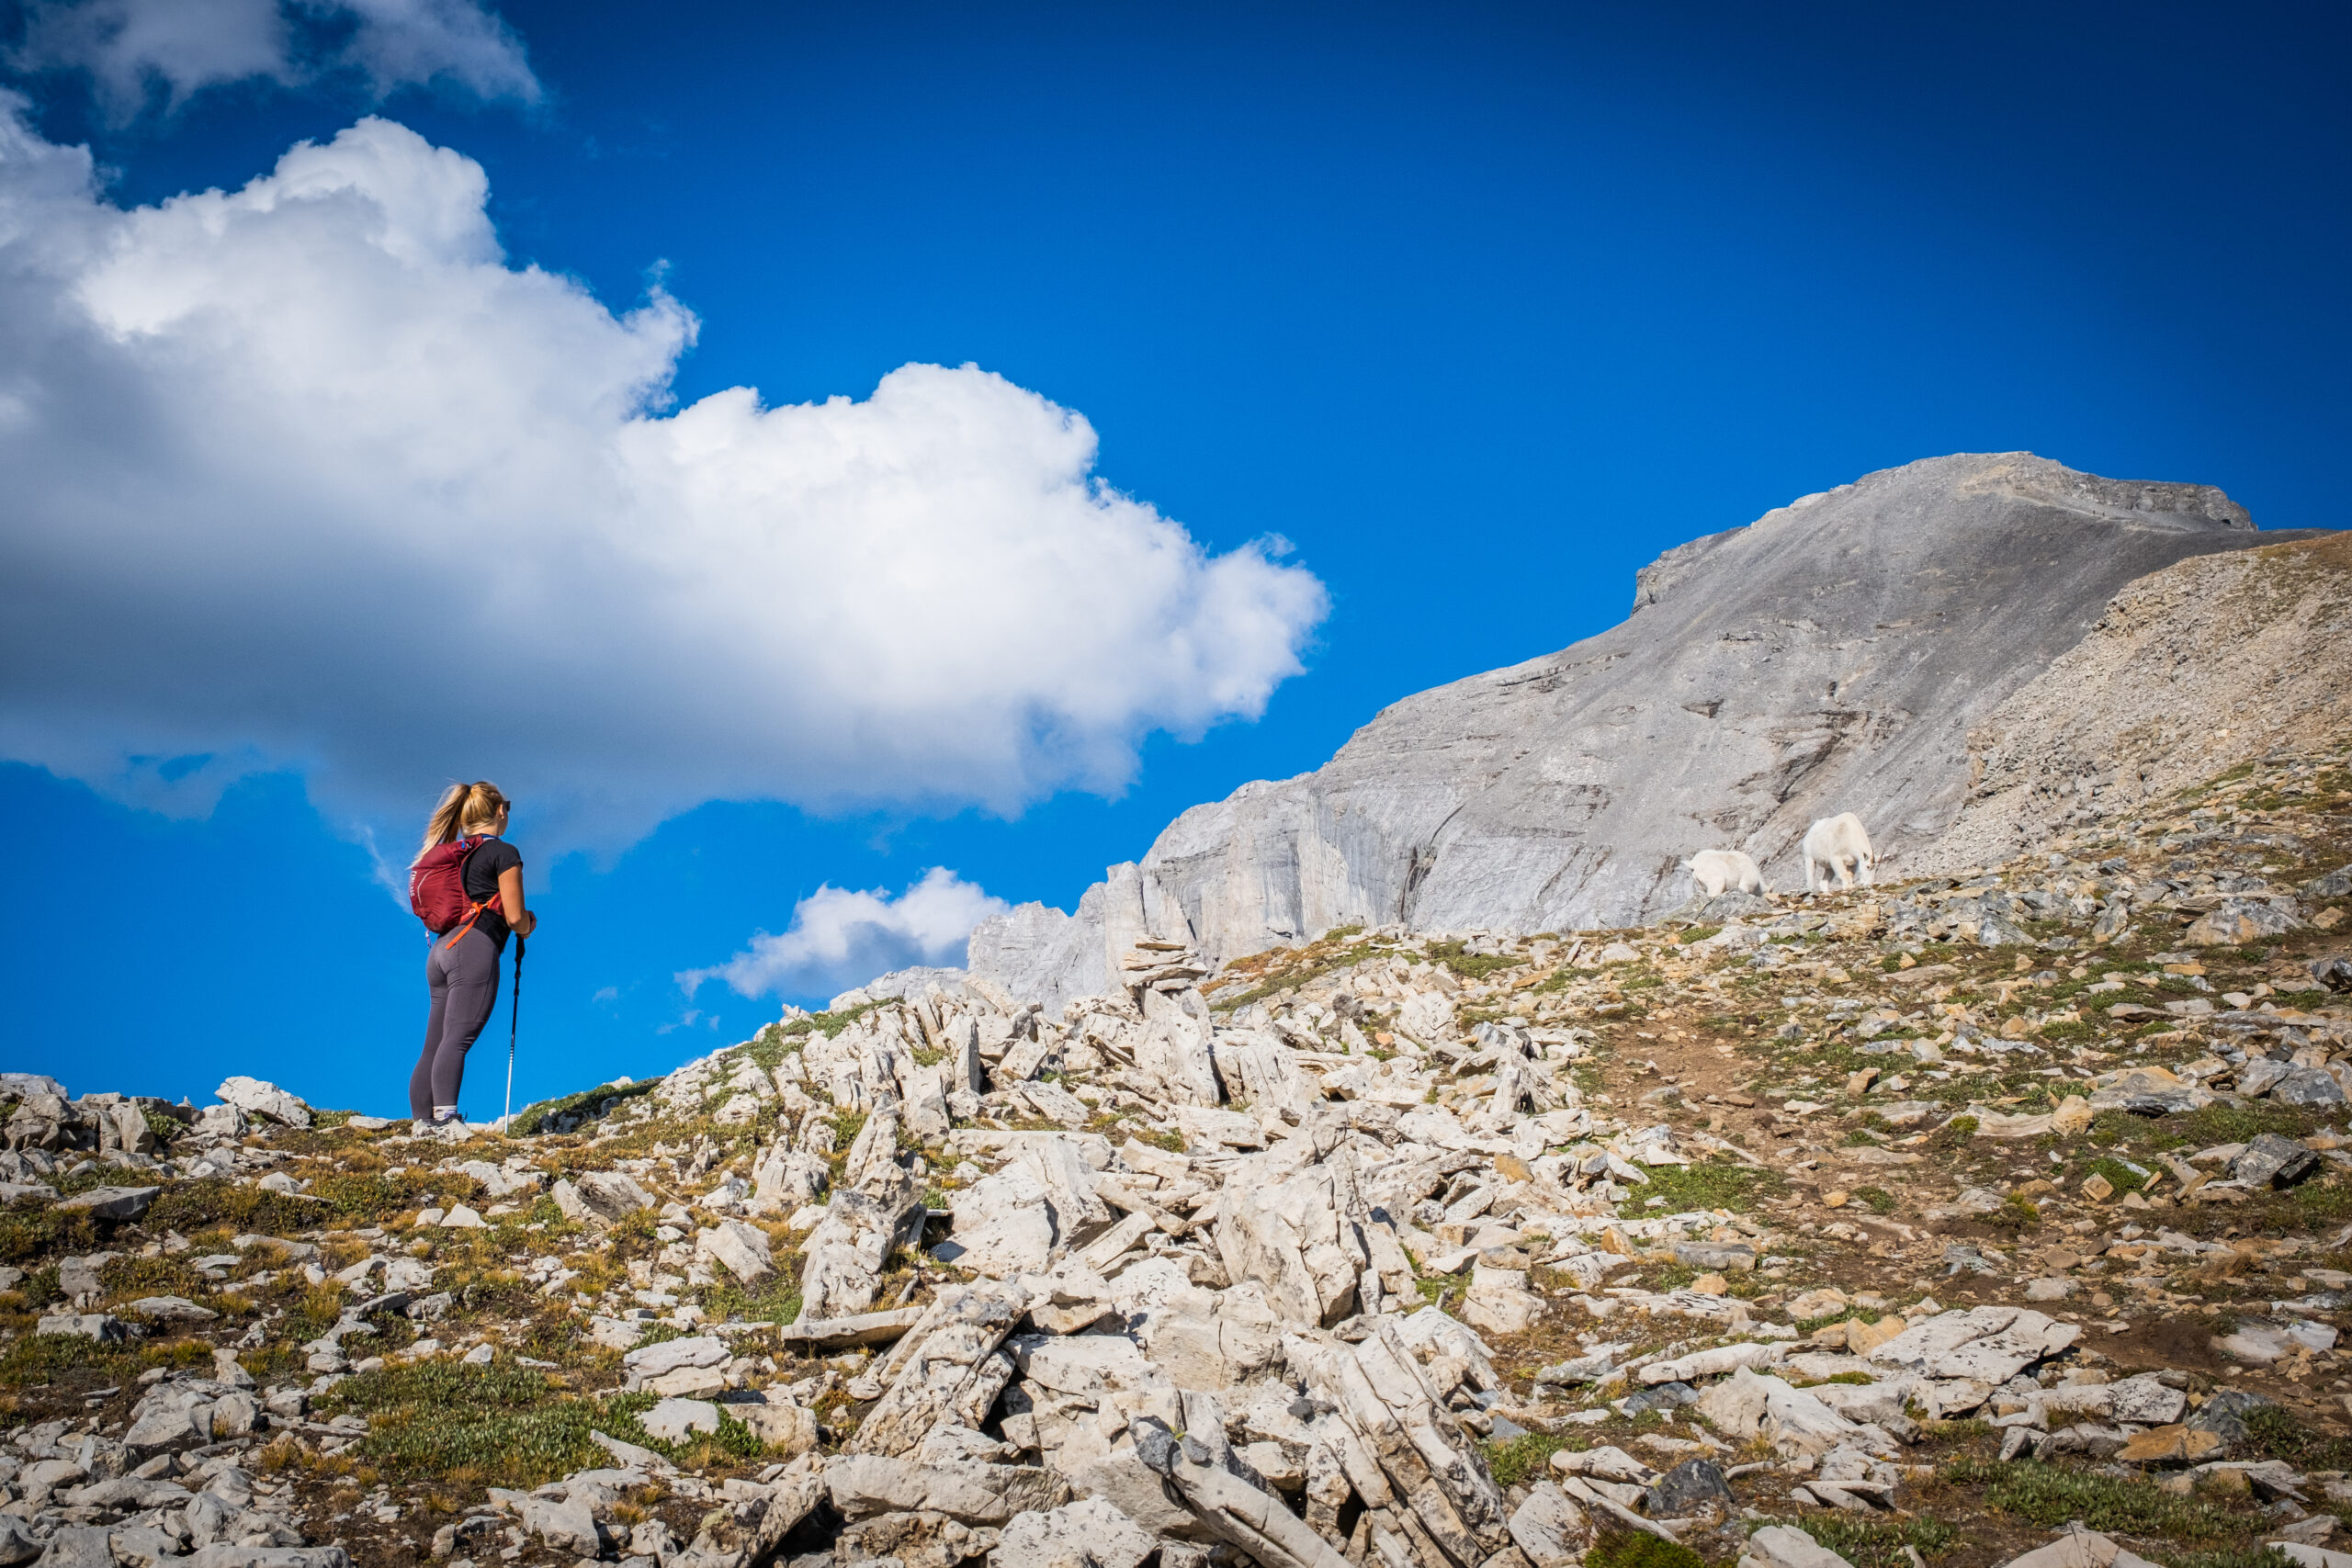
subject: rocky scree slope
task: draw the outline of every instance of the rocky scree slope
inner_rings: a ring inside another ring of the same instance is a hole
[[[1319,771],[1283,782],[1258,782],[1179,817],[1139,863],[1114,867],[1069,916],[1033,904],[982,926],[970,948],[975,971],[1049,1006],[1105,987],[1136,937],[1190,941],[1220,961],[1352,921],[1442,931],[1476,926],[1524,932],[1623,925],[1656,917],[1681,898],[1679,862],[1703,847],[1745,848],[1779,886],[1802,881],[1795,846],[1813,818],[1857,809],[1883,852],[1914,854],[1950,828],[1969,788],[1968,732],[2082,638],[2125,584],[2179,561],[2306,535],[2257,535],[2244,511],[2211,487],[2110,480],[2015,452],[1947,457],[1885,470],[1668,552],[1638,575],[1634,611],[1625,623],[1555,654],[1413,695],[1385,710]]]
[[[344,1568],[345,1562],[1091,1568],[2084,1568],[2254,1566],[2270,1541],[2319,1568],[2352,1499],[2341,1329],[2352,1321],[2352,736],[2334,732],[2003,864],[1813,901],[1725,897],[1663,925],[1559,938],[1346,929],[1216,967],[1178,943],[1138,942],[1114,991],[1047,1012],[978,978],[780,1023],[652,1083],[614,1082],[528,1111],[508,1134],[435,1133],[311,1108],[276,1087],[233,1078],[203,1111],[13,1076],[0,1168],[0,1560],[58,1568]]]

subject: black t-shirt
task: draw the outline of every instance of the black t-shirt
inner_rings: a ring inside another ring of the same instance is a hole
[[[463,886],[469,902],[481,902],[496,895],[502,872],[523,865],[521,852],[502,839],[487,838],[466,860],[463,872]],[[502,953],[511,926],[498,908],[485,908],[476,922],[476,928],[489,936]]]

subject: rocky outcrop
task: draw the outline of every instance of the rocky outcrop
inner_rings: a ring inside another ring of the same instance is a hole
[[[1315,773],[1251,784],[1179,817],[1139,863],[1114,867],[1069,915],[1031,904],[984,924],[971,942],[971,972],[1049,1006],[1115,987],[1115,963],[1140,936],[1193,942],[1214,961],[1298,941],[1340,924],[1530,932],[1635,924],[1683,901],[1682,860],[1702,848],[1745,849],[1778,887],[1798,880],[1797,842],[1812,818],[1854,809],[1898,869],[1950,829],[1971,785],[1968,733],[2085,637],[2125,585],[2186,559],[2308,535],[2257,535],[2245,511],[2211,487],[2108,480],[2027,454],[1955,455],[1883,471],[1670,551],[1639,573],[1629,620],[1558,653],[1419,694],[1388,707]]]

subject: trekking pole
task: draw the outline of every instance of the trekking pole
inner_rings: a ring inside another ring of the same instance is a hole
[[[526,942],[519,934],[515,939],[514,975],[510,1013],[510,1054],[506,1084],[505,1111],[501,1124],[502,1134],[508,1134],[511,1128],[513,1079],[519,1018],[519,1002],[521,972]]]

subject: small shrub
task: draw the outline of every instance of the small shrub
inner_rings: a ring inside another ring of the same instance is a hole
[[[2013,1192],[2007,1195],[1997,1208],[1984,1217],[1987,1224],[1996,1229],[2013,1235],[2041,1227],[2041,1218],[2038,1206],[2021,1194]]]
[[[1978,1117],[1969,1114],[1961,1114],[1951,1119],[1933,1134],[1932,1141],[1939,1147],[1951,1149],[1962,1146],[1974,1137],[1981,1124]]]

